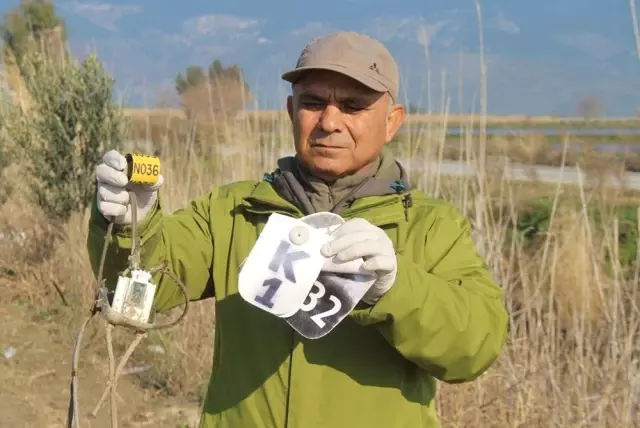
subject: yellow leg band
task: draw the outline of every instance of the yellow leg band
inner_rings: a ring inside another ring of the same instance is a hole
[[[128,177],[130,182],[140,184],[153,185],[158,181],[160,173],[160,159],[155,156],[151,156],[134,153],[128,153],[126,157],[128,165]]]

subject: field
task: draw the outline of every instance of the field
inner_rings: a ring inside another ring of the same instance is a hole
[[[550,137],[488,137],[465,126],[455,137],[441,131],[457,120],[446,115],[431,119],[411,117],[408,122],[426,126],[419,132],[409,132],[391,145],[400,159],[460,159],[476,165],[486,156],[488,164],[475,177],[451,177],[431,171],[409,171],[415,184],[435,197],[449,199],[472,220],[478,244],[506,292],[506,303],[511,314],[511,329],[507,347],[496,365],[478,381],[464,385],[442,385],[438,396],[443,427],[640,427],[640,366],[638,349],[640,318],[638,242],[640,194],[631,190],[606,188],[597,182],[603,173],[621,175],[627,173],[609,162],[610,153],[579,151],[577,156],[563,143],[552,157]],[[4,323],[0,333],[0,363],[0,402],[1,426],[61,427],[66,417],[71,351],[74,335],[91,302],[91,273],[85,249],[87,212],[76,212],[64,226],[52,226],[39,208],[29,202],[16,179],[16,190],[0,209],[0,311]],[[167,183],[162,190],[169,213],[218,184],[246,178],[258,179],[273,166],[278,155],[293,150],[284,113],[251,113],[223,123],[190,123],[176,111],[130,110],[129,148],[161,154]],[[210,373],[215,319],[213,300],[194,304],[186,321],[170,331],[152,334],[134,355],[128,367],[134,370],[119,383],[121,426],[196,426],[199,407]],[[586,179],[580,187],[506,181],[492,162],[505,155],[523,162],[556,164],[582,162]],[[106,381],[107,359],[101,322],[94,321],[85,337],[79,376],[82,412],[87,414],[95,404]],[[522,130],[524,119],[495,118],[487,121]],[[132,336],[118,331],[116,355],[121,355]],[[98,419],[85,426],[108,427],[108,409],[101,410]],[[556,120],[544,117],[535,123],[554,128]],[[458,124],[473,122],[475,118],[458,118]],[[589,127],[578,120],[571,129]]]

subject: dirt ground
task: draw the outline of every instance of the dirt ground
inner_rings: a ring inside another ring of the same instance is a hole
[[[69,396],[71,352],[74,338],[65,333],[68,329],[47,318],[47,314],[38,314],[15,305],[0,302],[0,428],[18,427],[51,428],[65,427]],[[197,426],[199,415],[199,405],[170,397],[163,397],[157,392],[144,388],[131,376],[125,375],[119,379],[118,392],[121,399],[118,404],[120,428],[149,426],[174,428],[193,427]],[[101,321],[95,318],[92,322],[93,327],[85,333],[80,359],[79,376],[79,391],[82,428],[110,428],[109,405],[107,401],[95,419],[87,416],[96,404],[104,389],[108,371],[108,359],[95,350],[101,347],[106,349]],[[116,351],[117,359],[122,354]]]

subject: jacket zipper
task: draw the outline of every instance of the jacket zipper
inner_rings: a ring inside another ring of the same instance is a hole
[[[292,338],[289,355],[290,365],[289,364],[288,376],[287,393],[285,407],[285,419],[284,428],[289,428],[289,414],[291,393],[292,381],[293,359],[293,354],[296,342],[296,335],[295,331],[292,331]]]

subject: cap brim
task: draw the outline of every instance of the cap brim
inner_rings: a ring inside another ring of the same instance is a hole
[[[357,81],[375,91],[380,92],[387,92],[390,90],[384,84],[370,74],[357,71],[338,65],[326,65],[324,66],[305,66],[294,69],[284,73],[281,77],[284,80],[294,84],[305,74],[314,70],[323,70],[336,72],[351,78]]]

